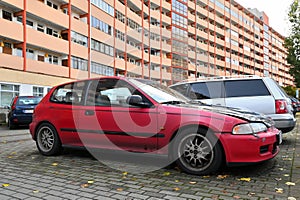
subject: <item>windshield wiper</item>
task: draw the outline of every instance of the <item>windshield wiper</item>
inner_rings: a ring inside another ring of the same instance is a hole
[[[185,102],[177,100],[172,100],[174,101],[167,101],[160,103],[163,104],[170,104],[174,105],[179,104],[185,104]]]

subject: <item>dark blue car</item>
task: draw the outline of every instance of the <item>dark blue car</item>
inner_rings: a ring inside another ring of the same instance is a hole
[[[11,130],[19,126],[28,125],[32,122],[32,116],[34,109],[38,103],[39,103],[42,98],[41,96],[17,96],[13,98],[13,99],[10,106],[8,116],[8,126]]]

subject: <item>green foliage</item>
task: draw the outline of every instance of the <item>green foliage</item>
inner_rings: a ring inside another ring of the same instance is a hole
[[[291,32],[290,36],[286,38],[284,44],[288,51],[287,60],[287,64],[288,62],[291,66],[289,72],[294,78],[297,87],[300,87],[300,9],[299,5],[298,0],[294,0],[290,7],[288,15],[289,21],[291,24]]]
[[[287,87],[283,87],[283,88],[288,95],[291,96],[295,97],[296,96],[296,92],[297,88],[292,86],[285,86]]]

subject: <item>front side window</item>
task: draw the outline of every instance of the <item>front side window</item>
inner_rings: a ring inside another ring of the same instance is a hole
[[[128,107],[129,106],[126,102],[127,98],[131,95],[134,94],[135,90],[131,85],[122,80],[108,79],[103,79],[99,80],[96,80],[92,82],[90,86],[88,91],[86,104],[92,106],[90,105],[101,106],[124,106]]]
[[[51,102],[65,104],[73,104],[77,105],[82,103],[81,102],[83,101],[83,90],[84,92],[86,82],[82,81],[79,82],[71,83],[58,87],[53,93],[50,99]]]

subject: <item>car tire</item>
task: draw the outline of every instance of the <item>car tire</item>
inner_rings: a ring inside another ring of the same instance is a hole
[[[176,160],[178,167],[185,172],[190,174],[201,175],[205,175],[214,173],[221,167],[223,160],[223,154],[221,146],[216,136],[210,131],[203,129],[193,128],[189,128],[179,132],[176,136],[173,141],[172,148],[173,146],[172,152],[175,154],[171,157]]]
[[[54,126],[48,123],[44,123],[40,125],[36,132],[36,144],[39,151],[42,155],[51,156],[60,154],[62,150],[62,147],[60,139],[56,130]]]
[[[8,122],[8,128],[11,130],[16,129],[17,126],[13,124],[9,119]]]

